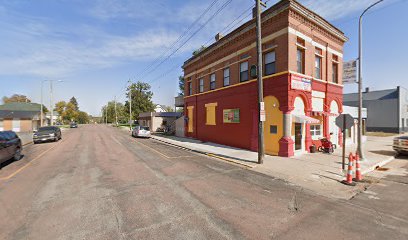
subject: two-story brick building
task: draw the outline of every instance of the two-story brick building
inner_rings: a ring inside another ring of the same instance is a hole
[[[337,115],[342,112],[342,72],[343,46],[347,39],[342,32],[318,15],[293,0],[282,0],[262,13],[262,35],[264,95],[266,118],[264,135],[266,154],[288,156],[308,151],[313,142],[318,143],[320,137],[327,137],[337,144],[341,143],[341,134],[334,122]],[[258,132],[258,106],[257,79],[250,74],[250,67],[256,64],[256,32],[255,19],[252,19],[220,39],[198,54],[186,61],[183,66],[185,81],[185,97],[186,135],[198,139],[256,151]]]

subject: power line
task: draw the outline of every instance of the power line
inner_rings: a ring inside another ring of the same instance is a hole
[[[140,75],[144,74],[144,73],[152,68],[152,66],[155,66],[158,61],[168,53],[169,53],[170,50],[176,46],[178,42],[184,38],[190,31],[204,16],[204,15],[208,13],[211,9],[219,0],[214,0],[203,12],[184,32],[179,36],[177,40],[170,45],[170,47],[154,60],[153,60],[152,64],[150,64],[145,68],[141,71]],[[125,86],[118,91],[118,93],[120,92],[124,89],[126,89],[127,85],[128,82],[126,82]]]
[[[169,55],[158,64],[152,69],[144,76],[142,77],[146,77],[147,76],[155,70],[162,64],[166,61],[176,53],[190,40],[200,31],[217,15],[230,3],[233,1],[231,0],[229,0],[223,4],[212,16],[208,19],[188,38],[176,49]]]

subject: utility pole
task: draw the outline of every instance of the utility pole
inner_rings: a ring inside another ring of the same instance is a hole
[[[50,111],[51,117],[50,122],[50,126],[51,126],[55,125],[53,123],[53,106],[52,108],[53,104],[53,82],[54,81],[50,80]]]
[[[44,110],[43,107],[43,83],[47,80],[42,80],[41,83],[41,101],[40,112],[41,110],[40,115],[40,127],[43,127],[44,116],[43,115]]]
[[[263,75],[262,70],[263,70],[262,59],[262,47],[261,24],[262,24],[261,17],[261,5],[265,7],[267,6],[259,0],[255,0],[257,5],[255,6],[256,12],[256,30],[257,38],[256,42],[257,50],[257,71],[258,93],[259,112],[258,123],[258,164],[262,164],[264,157],[264,128],[265,114],[264,110],[263,89],[263,78],[262,80]]]
[[[117,106],[116,95],[115,97],[115,119],[116,127],[118,125],[118,121],[117,110]]]
[[[108,103],[105,110],[105,115],[106,117],[105,116],[106,126],[108,123],[108,109],[109,101]]]
[[[129,84],[129,114],[130,112],[129,116],[130,130],[132,130],[132,122],[133,124],[132,119],[132,91],[130,78],[128,82]]]
[[[362,23],[362,19],[364,14],[371,8],[379,3],[383,1],[384,0],[379,0],[371,5],[363,11],[364,12],[360,15],[359,22],[359,51],[358,56],[359,54],[358,61],[358,93],[359,100],[358,111],[358,140],[357,151],[359,155],[361,160],[364,160],[364,153],[362,143],[362,136],[363,132],[362,125],[362,117],[363,97],[362,90],[363,86],[362,81],[363,80],[362,75]]]

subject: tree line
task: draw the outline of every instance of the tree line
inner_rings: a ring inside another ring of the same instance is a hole
[[[104,105],[101,110],[102,114],[102,121],[110,123],[116,123],[116,116],[119,124],[125,124],[129,123],[130,117],[130,103],[132,110],[132,115],[131,119],[136,120],[140,113],[146,112],[150,112],[154,111],[155,106],[152,101],[153,93],[151,90],[151,86],[147,83],[142,82],[138,81],[137,83],[133,83],[127,87],[126,92],[126,99],[127,99],[124,103],[113,100]],[[115,110],[115,103],[116,105],[116,113]],[[131,99],[131,101],[128,100]]]
[[[55,104],[55,106],[54,111],[55,111],[59,114],[60,118],[60,120],[63,124],[67,124],[71,122],[76,122],[80,124],[85,124],[89,123],[90,119],[90,117],[86,112],[80,111],[79,106],[79,105],[76,98],[72,97],[68,102],[64,101],[60,101]]]

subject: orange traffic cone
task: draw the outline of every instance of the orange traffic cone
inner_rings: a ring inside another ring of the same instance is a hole
[[[360,163],[360,158],[358,153],[357,152],[355,156],[356,164],[356,174],[354,179],[352,179],[356,182],[361,182],[363,180],[362,177]]]
[[[357,185],[353,182],[353,159],[354,161],[352,153],[350,153],[349,156],[348,170],[347,173],[346,180],[343,180],[342,183],[346,185],[353,186]]]

